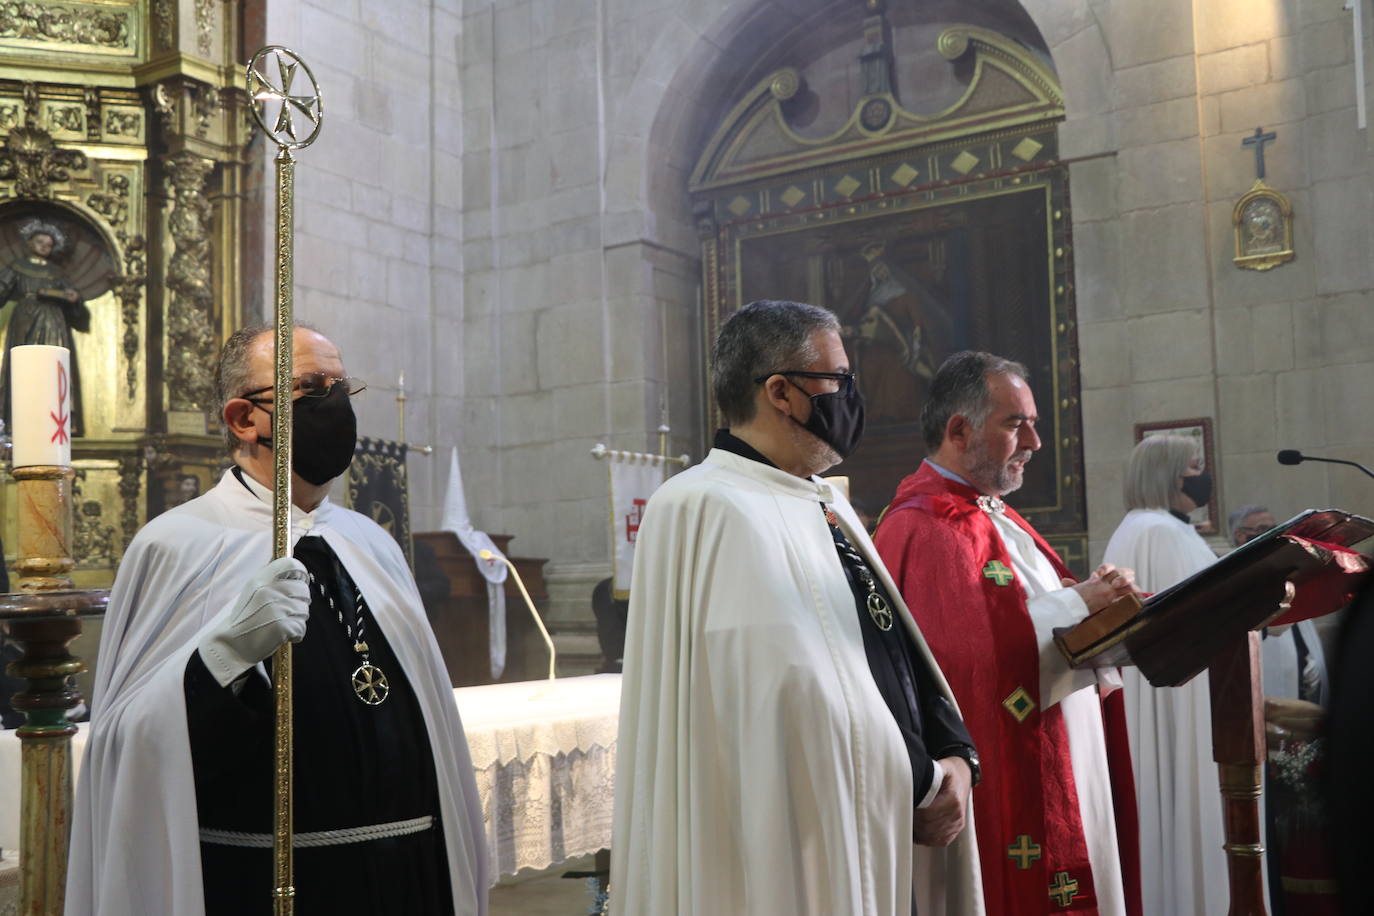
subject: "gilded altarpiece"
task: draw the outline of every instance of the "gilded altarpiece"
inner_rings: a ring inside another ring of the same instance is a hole
[[[867,403],[868,428],[857,452],[830,473],[849,476],[854,505],[874,520],[925,453],[918,417],[933,374],[945,357],[963,348],[988,350],[1026,363],[1036,392],[1043,448],[1027,467],[1025,486],[1010,498],[1077,570],[1087,565],[1087,543],[1067,167],[1058,160],[1057,125],[1063,117],[1062,99],[1054,73],[1018,44],[983,29],[958,25],[940,33],[937,50],[966,76],[964,94],[944,111],[922,116],[906,110],[881,78],[859,102],[842,130],[826,138],[806,138],[789,126],[789,104],[806,89],[798,70],[779,69],[740,101],[709,143],[690,181],[703,251],[705,326],[708,344],[731,312],[758,298],[791,299],[824,305],[840,317],[845,345]]]
[[[43,267],[74,289],[74,302],[65,302],[78,372],[83,423],[74,441],[77,584],[106,585],[133,535],[147,519],[211,486],[224,462],[211,373],[224,334],[241,322],[240,258],[243,230],[243,185],[251,136],[240,70],[242,13],[239,0],[30,0],[0,9],[0,267],[38,263],[31,239],[48,233],[60,237]],[[7,564],[15,558],[15,492],[5,451],[0,511]],[[22,298],[16,291],[0,304],[0,342],[8,340]]]

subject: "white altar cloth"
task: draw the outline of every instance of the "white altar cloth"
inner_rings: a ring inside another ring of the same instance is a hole
[[[613,812],[615,754],[621,675],[607,674],[454,689],[454,694],[467,736],[485,821],[492,880],[528,868],[543,868],[609,847]],[[0,850],[18,850],[20,835],[21,747],[14,730],[0,731]],[[75,779],[78,775],[85,744],[84,727],[73,738],[71,752]]]
[[[539,869],[610,847],[613,814],[615,761],[621,675],[609,674],[463,688],[454,690],[471,752],[486,829],[493,879],[528,868]]]

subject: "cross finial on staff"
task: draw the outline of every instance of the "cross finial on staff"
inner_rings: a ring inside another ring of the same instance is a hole
[[[1264,144],[1276,140],[1277,132],[1264,133],[1261,127],[1256,127],[1254,135],[1242,139],[1243,146],[1255,146],[1256,168],[1257,178],[1263,179],[1265,175]]]

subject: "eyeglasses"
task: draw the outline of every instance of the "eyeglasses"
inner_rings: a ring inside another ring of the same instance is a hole
[[[817,372],[793,370],[782,370],[767,373],[753,380],[755,384],[761,384],[774,375],[781,375],[787,377],[797,377],[835,381],[839,383],[838,392],[847,397],[853,392],[857,377],[856,373],[848,372]]]
[[[366,383],[357,377],[332,377],[320,372],[302,374],[294,379],[293,390],[299,390],[305,398],[324,398],[336,384],[344,384],[348,396],[354,396],[366,389]],[[272,390],[273,386],[269,385],[246,393],[240,397],[254,403],[270,403],[272,399],[255,396]]]

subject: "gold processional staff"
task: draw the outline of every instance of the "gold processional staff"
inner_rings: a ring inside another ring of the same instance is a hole
[[[322,126],[323,105],[319,86],[308,66],[294,51],[280,46],[267,46],[255,53],[246,69],[247,87],[256,124],[278,148],[276,163],[277,189],[273,446],[274,456],[273,559],[290,556],[291,458],[292,453],[291,430],[293,375],[293,209],[294,151],[312,144]],[[291,644],[280,646],[273,654],[275,714],[274,757],[273,896],[275,916],[291,916],[294,912],[292,795],[293,783]],[[302,73],[309,83],[307,94],[295,82]]]

